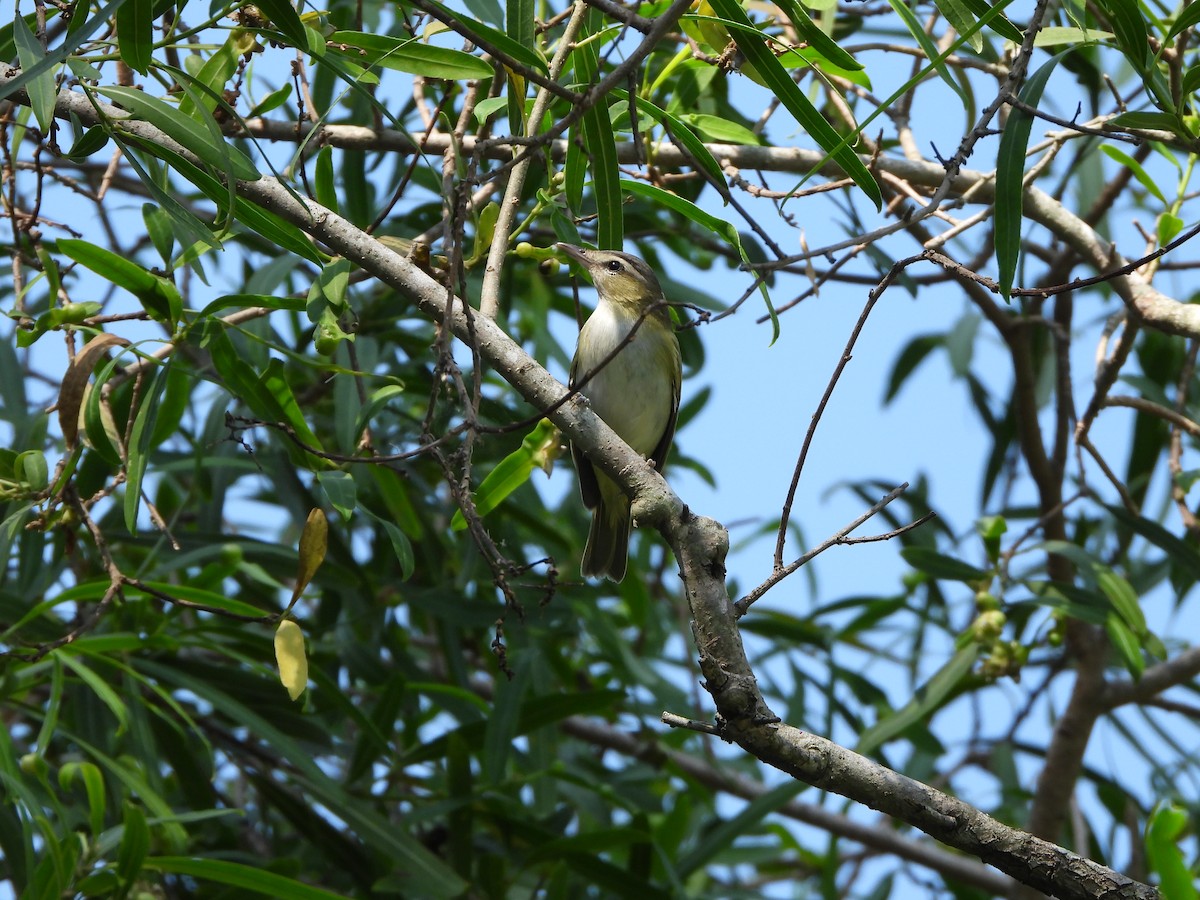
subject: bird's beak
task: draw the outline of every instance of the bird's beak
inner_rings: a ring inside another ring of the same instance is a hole
[[[590,261],[588,252],[586,249],[565,243],[559,242],[554,245],[557,250],[563,253],[586,269],[589,265]]]

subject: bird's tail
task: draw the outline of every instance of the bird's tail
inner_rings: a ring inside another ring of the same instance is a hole
[[[593,516],[586,545],[583,553],[581,570],[584,577],[606,577],[615,582],[620,582],[626,574],[630,528],[630,511],[628,499],[612,484],[613,490],[606,490],[607,485],[601,485],[599,501],[593,511]]]

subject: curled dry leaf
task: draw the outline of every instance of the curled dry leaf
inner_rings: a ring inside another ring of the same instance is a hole
[[[131,342],[115,334],[101,333],[90,339],[74,358],[63,378],[58,403],[60,426],[68,450],[73,449],[78,438],[80,411],[86,395],[87,386],[97,360],[111,346],[128,346]]]

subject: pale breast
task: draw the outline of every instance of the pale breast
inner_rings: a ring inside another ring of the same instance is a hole
[[[665,355],[662,340],[671,338],[643,323],[631,343],[625,346],[613,361],[595,375],[582,389],[593,409],[625,442],[642,455],[648,456],[656,447],[667,426],[673,404],[673,387],[669,378],[670,368],[664,368]],[[596,367],[627,334],[636,320],[636,316],[626,316],[611,303],[601,303],[584,326],[579,345],[589,349],[578,353],[576,374],[579,379]]]

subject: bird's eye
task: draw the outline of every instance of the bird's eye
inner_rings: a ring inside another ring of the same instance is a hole
[[[622,263],[618,260],[614,259],[606,262],[606,268],[611,272],[616,273],[622,271],[623,267]]]

